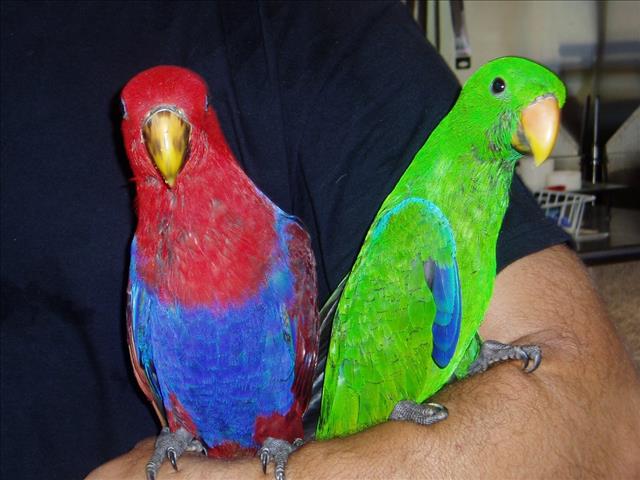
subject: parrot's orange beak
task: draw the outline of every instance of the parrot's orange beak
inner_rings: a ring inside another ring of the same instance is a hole
[[[555,144],[559,128],[560,120],[560,110],[558,102],[554,96],[549,95],[539,98],[521,112],[521,119],[518,130],[514,133],[511,144],[514,148],[522,153],[532,153],[537,166],[543,163],[549,156]]]
[[[169,108],[162,108],[151,114],[146,120],[142,130],[145,146],[156,167],[169,187],[174,187],[177,176],[187,159],[191,126],[181,115]]]

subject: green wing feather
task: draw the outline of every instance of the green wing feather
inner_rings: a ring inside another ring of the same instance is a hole
[[[433,204],[422,199],[410,198],[381,214],[371,230],[351,275],[347,280],[334,321],[329,357],[325,372],[324,393],[317,438],[329,438],[355,432],[363,425],[371,425],[386,420],[399,399],[425,400],[450,379],[454,367],[440,369],[431,358],[433,340],[431,330],[436,312],[436,304],[425,278],[424,263],[430,260],[449,265],[455,256],[455,246],[450,225]],[[349,318],[350,322],[343,322],[341,318]]]

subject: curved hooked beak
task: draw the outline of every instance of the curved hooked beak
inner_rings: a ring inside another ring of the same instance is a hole
[[[176,178],[187,158],[191,126],[178,112],[170,108],[161,108],[150,115],[145,122],[142,130],[144,142],[148,152],[166,184],[171,188],[175,185]]]
[[[542,164],[549,156],[555,144],[559,128],[560,120],[560,111],[558,102],[554,96],[548,95],[538,99],[531,104],[522,111],[520,122],[518,129],[513,135],[511,143],[514,148],[522,153],[532,153],[536,166]]]

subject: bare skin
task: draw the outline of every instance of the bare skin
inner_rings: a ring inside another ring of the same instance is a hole
[[[540,345],[545,356],[539,369],[530,375],[522,374],[519,361],[498,365],[483,374],[449,386],[432,400],[446,404],[450,414],[446,421],[426,427],[403,422],[388,422],[347,438],[308,444],[292,455],[287,470],[287,479],[375,478],[640,478],[640,381],[596,294],[585,270],[574,254],[564,247],[553,247],[515,262],[498,275],[493,298],[481,331],[482,336],[507,343]],[[264,479],[257,457],[230,462],[218,461],[186,454],[180,461],[180,470],[174,473],[166,461],[158,474],[160,479]],[[153,439],[145,439],[129,452],[96,469],[87,479],[144,479],[146,463],[152,452]]]

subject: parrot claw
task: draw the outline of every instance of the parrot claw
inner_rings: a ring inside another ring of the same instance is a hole
[[[526,363],[523,369],[526,373],[531,373],[537,369],[541,363],[542,357],[541,349],[535,345],[532,345],[521,348],[527,348],[531,349],[527,353],[527,358]],[[533,363],[531,367],[527,368],[531,360],[533,360]]]
[[[178,470],[177,465],[177,460],[176,453],[174,449],[170,447],[167,451],[167,456],[169,459],[171,463],[174,470],[176,471]]]
[[[269,462],[269,453],[268,449],[263,447],[260,451],[260,458],[262,466],[263,474],[267,475],[266,474],[267,466]]]
[[[446,407],[437,403],[430,403],[420,404],[408,400],[404,400],[397,403],[389,418],[390,420],[403,421],[408,421],[422,425],[428,425],[436,423],[445,419],[448,417],[448,411]]]
[[[542,353],[540,347],[536,345],[515,345],[503,344],[499,342],[489,340],[483,343],[477,359],[471,364],[466,376],[472,376],[485,371],[491,366],[495,364],[511,360],[519,360],[523,362],[522,370],[527,373],[531,373],[539,367],[542,359]]]
[[[264,442],[258,453],[261,461],[263,473],[266,474],[267,466],[272,460],[275,465],[274,475],[276,480],[286,480],[285,471],[287,462],[290,454],[304,444],[303,440],[298,438],[291,444],[284,440],[268,437]]]
[[[207,452],[202,444],[183,428],[178,429],[176,432],[171,432],[168,427],[164,427],[156,440],[154,453],[146,466],[146,480],[156,480],[158,471],[164,459],[167,458],[170,462],[174,470],[178,471],[177,460],[185,451]]]

